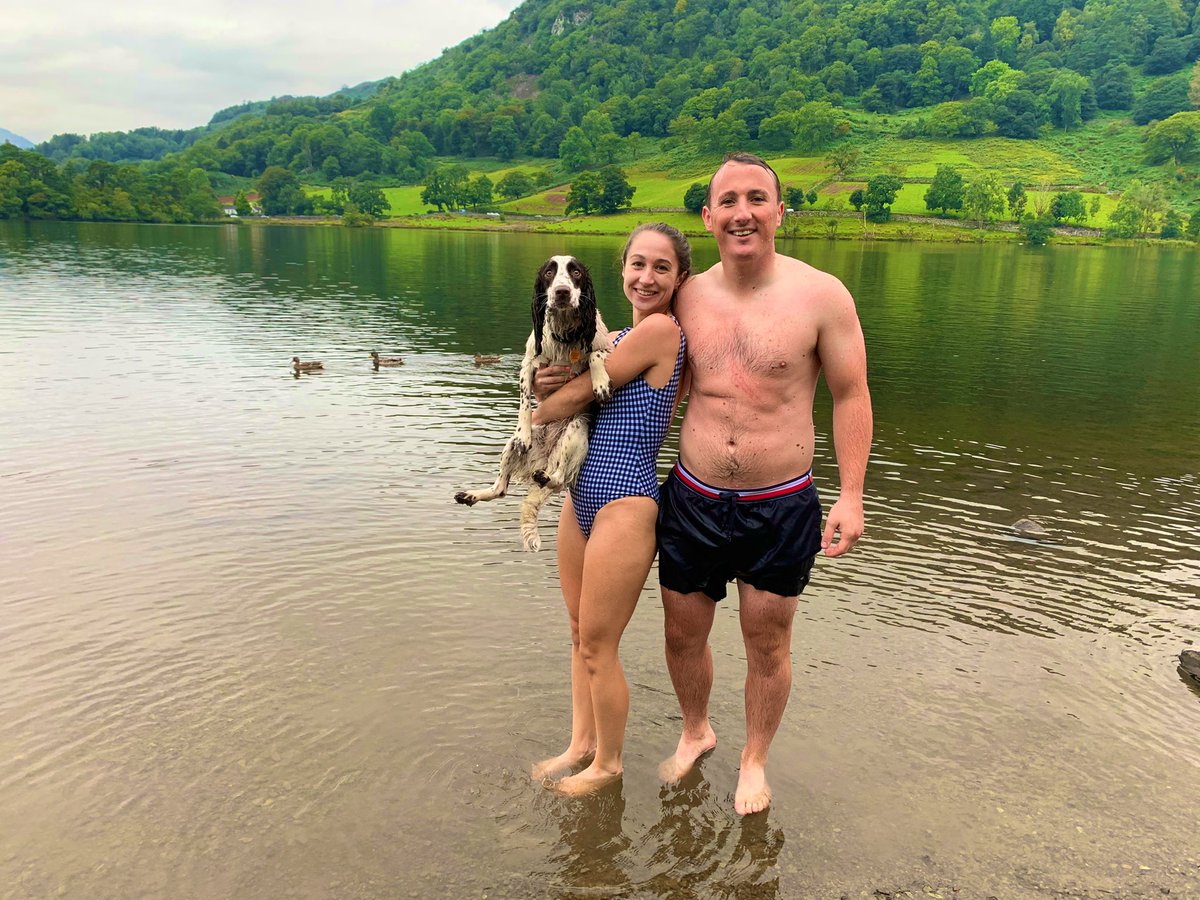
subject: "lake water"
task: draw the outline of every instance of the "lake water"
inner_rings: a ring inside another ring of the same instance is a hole
[[[780,248],[840,275],[857,298],[868,346],[877,438],[868,477],[868,533],[853,555],[820,563],[796,617],[793,696],[770,757],[775,807],[744,822],[731,811],[741,733],[744,662],[733,596],[719,608],[714,634],[716,750],[683,786],[660,786],[656,766],[675,746],[680,720],[664,664],[655,573],[622,643],[632,702],[623,785],[589,801],[564,800],[528,778],[529,763],[563,749],[569,728],[568,635],[552,551],[557,502],[543,511],[541,554],[520,551],[514,498],[469,509],[451,502],[455,490],[489,482],[516,411],[515,379],[536,265],[550,252],[574,252],[593,267],[610,326],[627,324],[612,238],[300,228],[0,224],[0,895],[18,897],[851,897],[904,889],[960,897],[1200,896],[1200,689],[1175,667],[1179,650],[1200,645],[1200,253],[1174,250],[794,242]],[[828,497],[835,492],[827,391],[820,390],[817,476]],[[1052,530],[1051,542],[1023,541],[1009,527],[1028,515]],[[290,358],[323,359],[325,374],[292,378]],[[406,358],[402,368],[371,371],[369,350]],[[697,265],[714,262],[712,239],[696,239]],[[476,368],[473,353],[503,353],[500,365]]]

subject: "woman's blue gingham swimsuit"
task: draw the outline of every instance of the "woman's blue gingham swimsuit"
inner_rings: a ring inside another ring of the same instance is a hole
[[[588,453],[575,485],[570,491],[578,524],[585,537],[589,537],[597,513],[607,503],[626,496],[646,496],[658,501],[659,493],[656,459],[674,415],[677,391],[685,359],[686,339],[680,330],[680,343],[674,370],[669,382],[662,388],[653,388],[640,376],[618,389],[608,403],[601,405],[590,429]],[[623,329],[613,343],[615,347],[631,329]]]

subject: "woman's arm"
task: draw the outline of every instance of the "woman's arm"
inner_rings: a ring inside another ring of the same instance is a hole
[[[628,333],[606,359],[605,366],[615,391],[658,364],[668,363],[673,367],[678,353],[680,333],[673,320],[662,314],[653,314]],[[585,372],[571,380],[540,402],[534,413],[534,425],[541,425],[569,417],[586,409],[593,399],[590,375]]]

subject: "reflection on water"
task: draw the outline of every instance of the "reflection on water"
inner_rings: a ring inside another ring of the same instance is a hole
[[[627,322],[616,273],[619,239],[377,230],[4,224],[0,229],[0,693],[0,879],[11,896],[833,897],[931,886],[978,896],[1200,894],[1192,821],[1200,793],[1200,692],[1175,666],[1179,649],[1200,644],[1200,411],[1197,253],[1149,250],[882,246],[804,242],[786,249],[841,275],[858,299],[868,343],[877,426],[864,545],[845,560],[821,562],[796,618],[793,699],[771,753],[775,809],[745,822],[731,812],[742,720],[744,662],[733,599],[717,609],[713,717],[721,743],[687,784],[663,788],[653,775],[676,741],[680,720],[663,662],[656,580],[652,577],[622,647],[632,698],[624,783],[590,801],[568,801],[529,781],[528,764],[562,749],[569,727],[567,622],[557,591],[551,515],[543,515],[541,555],[520,553],[514,500],[466,510],[450,501],[455,489],[489,480],[511,425],[533,273],[543,256],[569,248],[591,266],[609,323]],[[820,397],[818,471],[827,499],[835,490],[827,397]],[[1030,516],[1050,530],[1046,541],[1021,538],[1010,526]],[[291,356],[325,361],[324,373],[292,378]],[[369,350],[406,357],[404,368],[372,370]],[[474,353],[501,354],[498,366],[475,367]],[[697,265],[713,262],[712,246],[699,241]]]

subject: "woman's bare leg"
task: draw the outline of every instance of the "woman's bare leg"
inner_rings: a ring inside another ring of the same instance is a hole
[[[656,503],[647,497],[626,497],[606,505],[598,515],[586,547],[579,613],[580,653],[588,674],[597,738],[596,756],[586,770],[560,781],[556,788],[571,795],[590,793],[619,778],[623,770],[622,754],[629,707],[628,688],[618,656],[619,642],[637,604],[656,551],[655,539]]]
[[[560,584],[570,622],[571,642],[571,677],[572,711],[571,738],[569,746],[563,753],[535,764],[531,776],[536,780],[559,777],[589,758],[596,750],[596,732],[587,670],[580,653],[579,616],[585,549],[588,543],[579,528],[569,495],[565,499],[558,525],[557,549]]]

